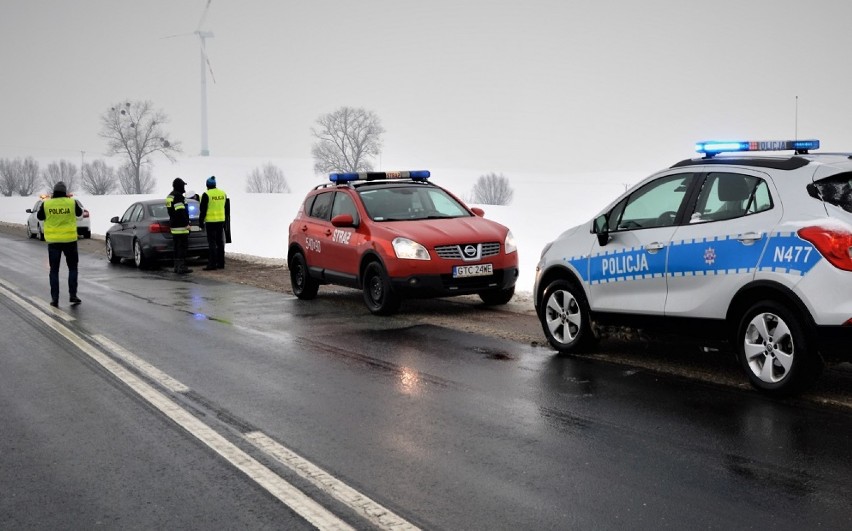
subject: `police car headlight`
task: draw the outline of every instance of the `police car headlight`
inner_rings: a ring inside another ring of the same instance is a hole
[[[508,254],[516,251],[517,248],[514,237],[511,231],[508,231],[504,241],[504,249],[506,254]]]
[[[414,241],[407,238],[398,237],[393,240],[392,244],[397,258],[401,259],[424,260],[430,260],[429,254],[426,248],[422,245]]]

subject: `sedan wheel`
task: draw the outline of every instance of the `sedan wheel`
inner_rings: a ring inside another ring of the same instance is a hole
[[[741,363],[752,384],[758,389],[780,395],[784,395],[799,391],[811,384],[815,380],[822,368],[822,362],[815,352],[809,351],[808,338],[796,315],[784,306],[773,301],[765,301],[755,305],[742,316],[737,337]]]
[[[120,262],[121,258],[116,255],[113,249],[111,240],[108,236],[105,241],[106,256],[110,263],[116,264]]]
[[[547,287],[542,298],[543,306],[539,312],[539,316],[545,335],[552,346],[560,352],[575,352],[590,343],[593,338],[591,330],[590,317],[590,312],[582,289],[565,280],[556,280]]]
[[[142,269],[146,268],[148,264],[148,261],[144,254],[142,250],[141,245],[138,240],[134,240],[133,248],[134,250],[134,262],[137,268]]]

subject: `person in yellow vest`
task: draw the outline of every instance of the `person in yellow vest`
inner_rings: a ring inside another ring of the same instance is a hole
[[[170,231],[172,236],[174,247],[174,272],[178,274],[187,274],[193,271],[186,266],[186,259],[190,229],[191,224],[185,198],[185,188],[186,182],[179,178],[173,179],[173,189],[166,199],[166,205],[170,220]]]
[[[55,184],[52,197],[42,203],[36,217],[43,222],[44,239],[48,242],[49,276],[51,296],[51,306],[58,307],[60,289],[59,284],[59,272],[62,254],[64,254],[69,271],[68,284],[71,305],[75,306],[83,302],[77,297],[78,279],[78,265],[79,259],[77,243],[77,217],[83,215],[83,210],[80,204],[74,199],[67,196],[67,189],[64,181],[59,181]]]
[[[200,204],[200,212],[199,225],[206,230],[208,245],[208,263],[204,270],[224,269],[225,265],[225,238],[226,226],[230,220],[229,199],[223,190],[218,189],[215,176],[207,178],[206,185],[207,189],[202,196]]]

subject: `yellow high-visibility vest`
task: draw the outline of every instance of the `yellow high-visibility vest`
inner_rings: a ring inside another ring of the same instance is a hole
[[[58,197],[45,200],[43,205],[45,214],[44,227],[44,237],[47,242],[52,243],[63,243],[72,242],[77,240],[77,223],[75,210],[76,206],[76,202],[73,198],[65,197]]]
[[[208,197],[207,209],[206,211],[205,222],[223,222],[226,220],[225,215],[225,205],[227,197],[225,192],[223,190],[214,188],[204,192]]]

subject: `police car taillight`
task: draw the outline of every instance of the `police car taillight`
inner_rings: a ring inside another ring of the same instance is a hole
[[[153,222],[149,227],[149,233],[169,233],[170,231],[169,226],[159,222]]]
[[[801,229],[797,232],[798,236],[814,245],[817,249],[831,264],[840,269],[848,271],[852,271],[852,233],[841,229],[816,226],[809,226]]]

